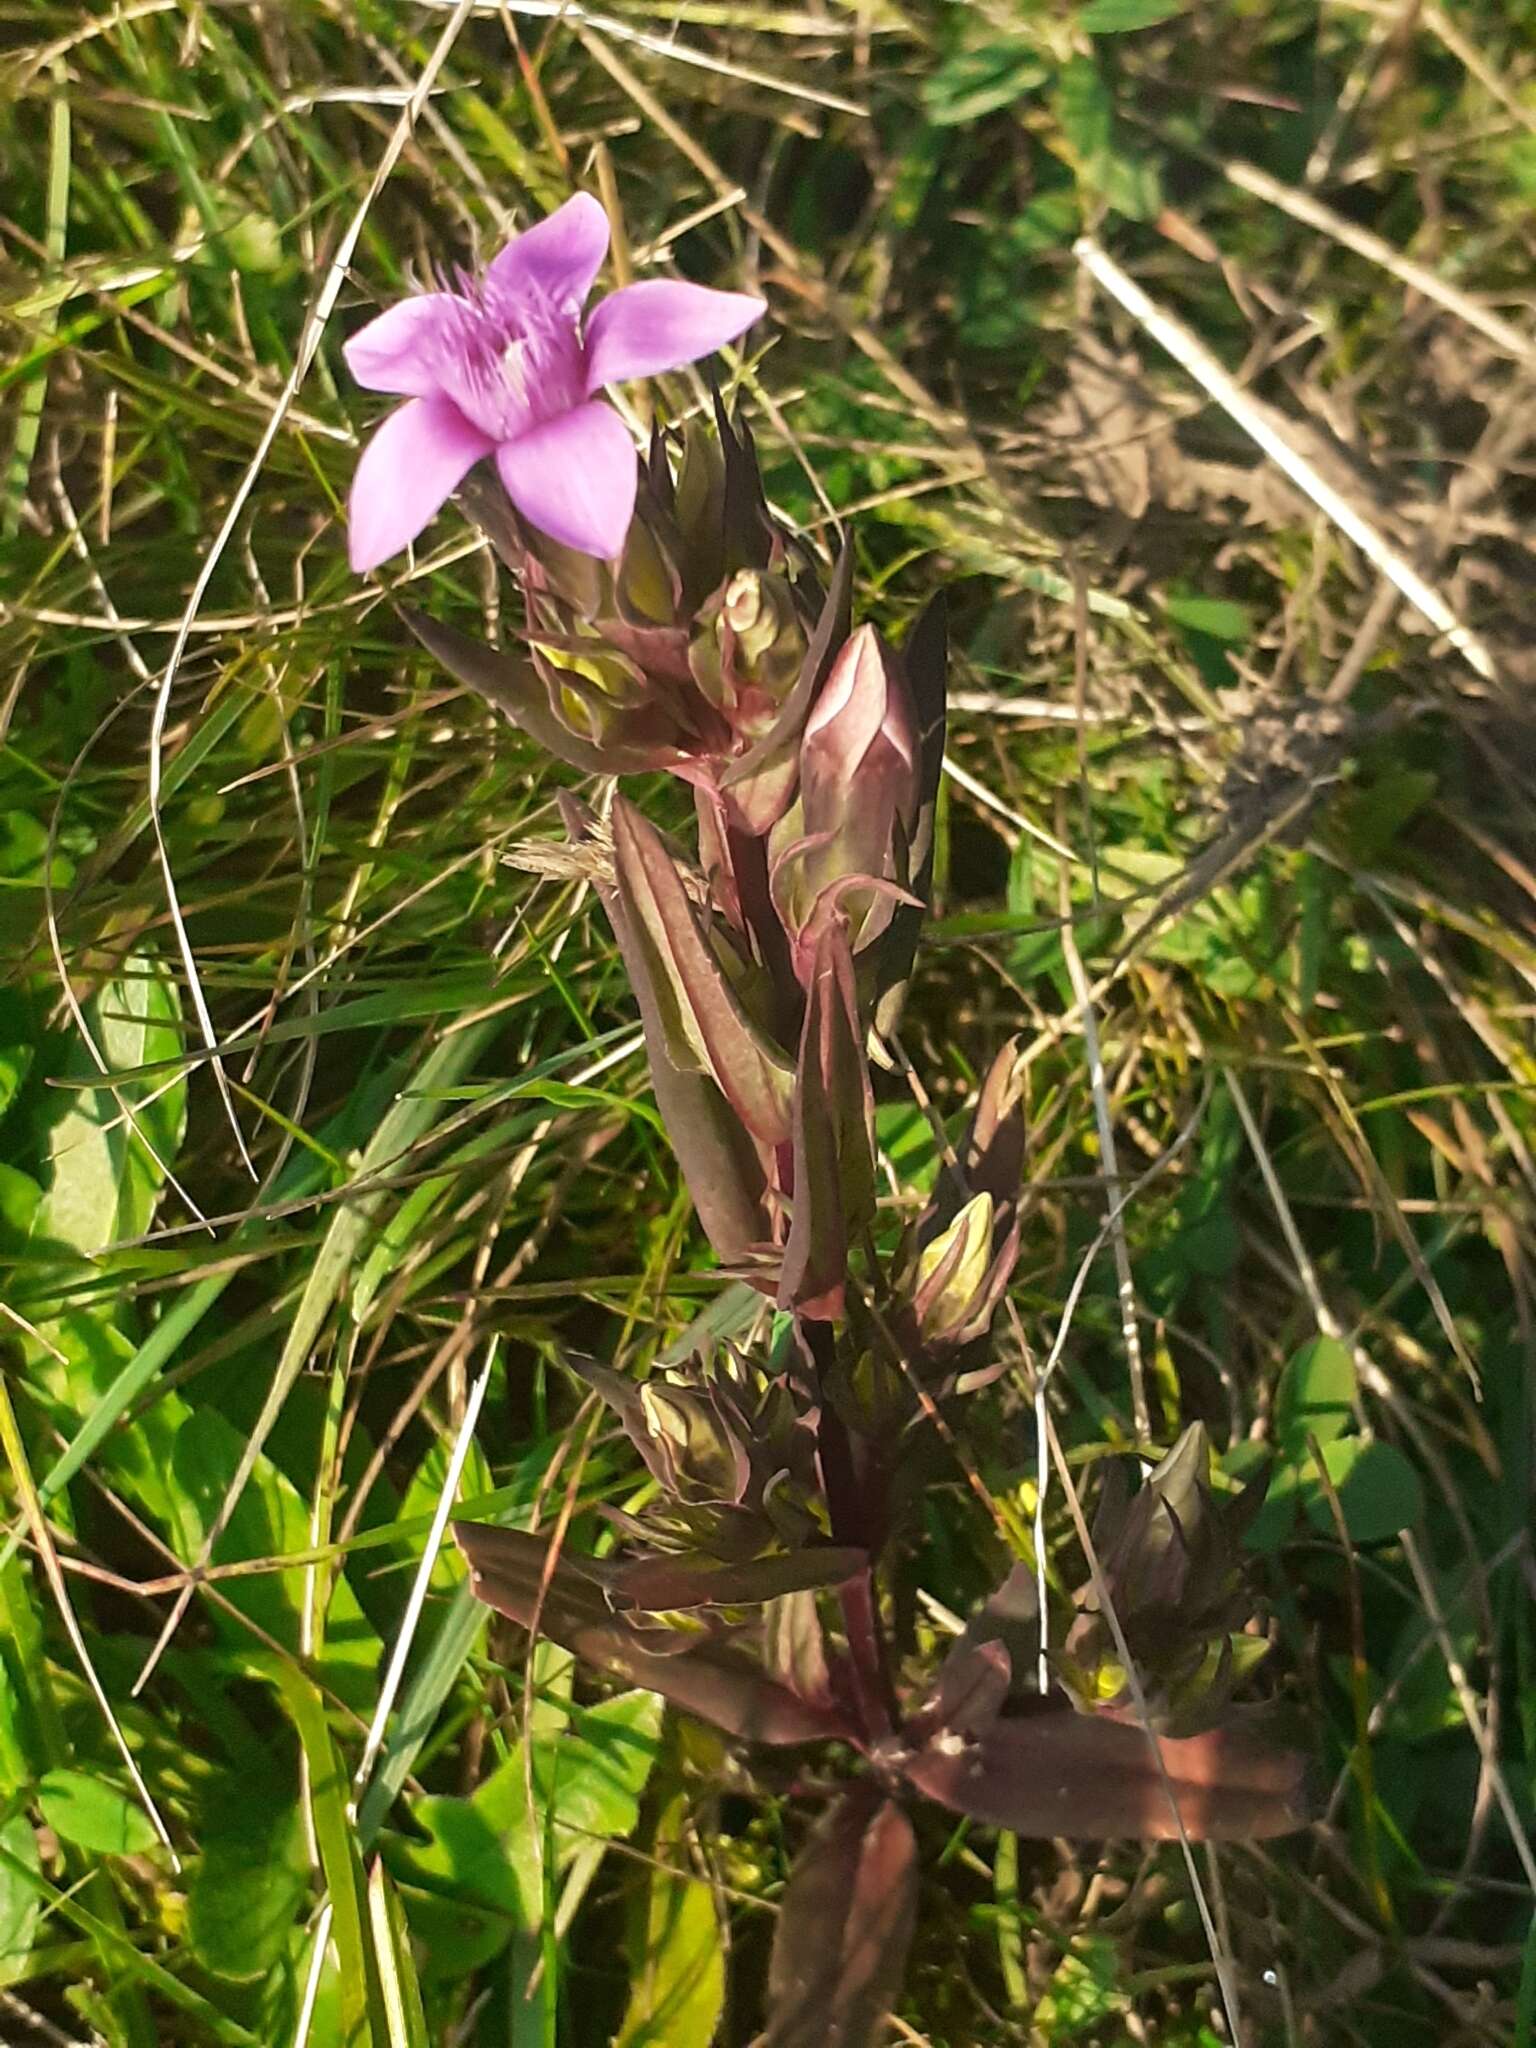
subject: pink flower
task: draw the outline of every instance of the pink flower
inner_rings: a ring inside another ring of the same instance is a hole
[[[480,279],[461,279],[457,290],[420,294],[381,313],[344,346],[348,367],[361,386],[407,399],[376,431],[359,460],[349,504],[349,555],[354,571],[370,570],[414,541],[477,460],[493,453],[508,496],[529,523],[559,542],[595,557],[614,558],[623,546],[636,495],[637,456],[630,434],[614,411],[594,396],[606,385],[679,367],[737,338],[765,311],[757,298],[663,279],[638,283],[605,298],[584,323],[581,312],[610,242],[607,216],[595,198],[580,193],[506,245]]]

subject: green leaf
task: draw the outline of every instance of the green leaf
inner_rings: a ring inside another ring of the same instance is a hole
[[[686,1796],[680,1793],[668,1804],[658,1824],[654,1851],[661,1860],[651,1873],[643,1927],[630,1970],[632,1996],[614,2048],[710,2048],[723,2014],[725,1991],[725,1951],[711,1887],[684,1869],[670,1867],[670,1859],[685,1859]]]
[[[285,1954],[296,1914],[309,1889],[309,1868],[300,1809],[288,1795],[275,1796],[283,1774],[275,1768],[262,1783],[246,1777],[228,1779],[205,1813],[202,1833],[203,1853],[188,1887],[187,1936],[191,1951],[210,1974],[236,1983],[262,1977]]]
[[[1253,619],[1249,607],[1232,600],[1174,592],[1164,598],[1164,609],[1169,618],[1190,631],[1228,642],[1241,643],[1252,637]]]
[[[1412,1464],[1396,1447],[1385,1442],[1342,1438],[1323,1446],[1323,1464],[1334,1490],[1352,1541],[1363,1544],[1386,1541],[1417,1522],[1424,1507],[1422,1484]],[[1314,1469],[1309,1481],[1303,1480],[1303,1505],[1309,1523],[1325,1533],[1334,1533],[1335,1525],[1331,1505]]]
[[[938,1175],[940,1156],[932,1125],[928,1117],[917,1104],[907,1100],[879,1104],[875,1113],[877,1145],[889,1162],[902,1189],[907,1192],[925,1195],[931,1192]]]
[[[368,1931],[362,1876],[354,1829],[348,1813],[348,1778],[328,1728],[320,1695],[312,1681],[295,1667],[282,1664],[276,1673],[283,1700],[305,1751],[310,1820],[332,1909],[331,1933],[340,1965],[340,2040],[349,2048],[376,2048],[386,2037],[382,2021],[382,1996]]]
[[[0,1858],[0,1984],[12,1982],[23,1975],[26,1958],[30,1952],[41,1907],[40,1886],[32,1884],[8,1861]],[[0,1827],[0,1844],[12,1858],[41,1879],[41,1863],[33,1829],[25,1815],[17,1814]]]
[[[389,2048],[430,2048],[425,2013],[404,1912],[381,1860],[376,1860],[370,1873],[368,1891],[370,1921],[379,1972]]]
[[[1053,107],[1082,184],[1111,207],[1133,219],[1150,219],[1161,209],[1162,199],[1156,163],[1128,141],[1116,119],[1112,95],[1094,60],[1079,56],[1062,69]]]
[[[1087,33],[1097,35],[1123,33],[1151,26],[1169,19],[1183,11],[1184,0],[1090,0],[1078,14],[1078,26]]]
[[[101,1776],[62,1767],[45,1773],[38,1786],[38,1805],[44,1819],[63,1840],[96,1854],[113,1855],[142,1854],[155,1846],[158,1838],[148,1817],[132,1797]]]
[[[1120,1984],[1120,1948],[1106,1936],[1080,1936],[1058,1966],[1045,1996],[1035,2010],[1035,2023],[1053,2040],[1069,2039],[1093,2029],[1130,2006],[1131,2000]]]
[[[147,1230],[166,1177],[179,1148],[185,1125],[185,1081],[161,1075],[154,1082],[118,1080],[114,1089],[84,1086],[73,1092],[48,1137],[48,1183],[36,1223],[37,1234],[93,1258],[121,1239],[137,1238]],[[120,974],[87,1007],[87,1017],[103,1059],[112,1075],[177,1057],[182,1049],[179,1000],[174,985],[150,955],[131,955]],[[77,1083],[98,1079],[101,1071],[77,1041],[62,1078]]]
[[[1300,1475],[1296,1466],[1281,1461],[1272,1465],[1266,1497],[1244,1536],[1244,1548],[1257,1554],[1269,1554],[1280,1548],[1294,1530],[1298,1511]],[[1221,1469],[1233,1479],[1245,1484],[1257,1478],[1270,1461],[1263,1445],[1249,1439],[1241,1439],[1221,1458]]]
[[[968,124],[1008,105],[1046,80],[1048,69],[1035,47],[1020,40],[1003,39],[981,48],[961,51],[949,59],[923,83],[922,95],[931,125],[938,127]]]
[[[1310,1463],[1309,1436],[1326,1446],[1353,1425],[1356,1373],[1349,1349],[1336,1338],[1321,1335],[1300,1347],[1288,1362],[1280,1380],[1275,1406],[1276,1435],[1281,1452],[1293,1463],[1304,1467]]]
[[[1054,110],[1064,136],[1080,168],[1089,166],[1107,154],[1112,147],[1114,118],[1112,98],[1096,64],[1089,56],[1074,57],[1060,72],[1054,99]]]
[[[638,1820],[640,1799],[655,1761],[660,1737],[663,1704],[655,1693],[637,1690],[619,1694],[576,1716],[572,1726],[534,1744],[534,1790],[542,1809],[552,1810],[562,1860],[592,1838],[613,1839],[629,1835]],[[526,1829],[525,1768],[520,1748],[475,1792],[474,1805],[501,1829]],[[526,1845],[530,1862],[534,1853],[530,1835]],[[543,1810],[537,1820],[542,1836]]]

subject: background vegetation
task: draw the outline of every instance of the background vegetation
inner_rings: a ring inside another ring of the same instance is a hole
[[[699,1312],[729,1315],[643,1090],[632,1013],[606,925],[578,880],[526,866],[525,843],[557,836],[550,763],[432,668],[345,556],[338,510],[373,403],[348,386],[337,344],[364,314],[586,185],[606,197],[631,267],[762,286],[773,308],[742,382],[777,504],[814,535],[854,510],[861,574],[892,629],[948,584],[957,653],[936,917],[879,1130],[909,1183],[935,1156],[922,1101],[952,1118],[1006,1031],[1031,1043],[1032,1195],[1016,1302],[1031,1355],[957,1417],[968,1461],[938,1460],[924,1504],[924,1626],[943,1631],[995,1580],[973,1490],[1024,1531],[1037,1505],[1030,1371],[1060,1347],[1049,1395],[1067,1457],[1044,1507],[1054,1560],[1076,1544],[1067,1494],[1137,1434],[1138,1370],[1159,1444],[1203,1416],[1233,1474],[1273,1466],[1253,1564],[1272,1650],[1256,1687],[1287,1700],[1319,1760],[1325,1820],[1295,1840],[1196,1863],[1248,2042],[1532,2043],[1536,2038],[1536,1643],[1531,1542],[1536,884],[1531,566],[1536,9],[1297,0],[830,0],[437,6],[9,0],[0,70],[0,451],[0,1348],[0,2037],[15,2043],[747,2043],[777,1895],[804,1824],[792,1778],[753,1787],[645,1694],[604,1699],[488,1623],[447,1554],[416,1584],[448,1505],[519,1510],[592,1545],[643,1475],[556,1363],[561,1341],[641,1369]],[[937,1840],[900,2039],[938,2044],[1231,2038],[1185,1865],[1124,1843],[1095,1856],[964,1828]],[[1375,536],[1343,535],[1073,256],[1084,230],[1214,357]],[[415,564],[416,601],[494,622],[500,597],[468,527],[448,516]],[[1394,550],[1477,639],[1457,653],[1382,577]]]

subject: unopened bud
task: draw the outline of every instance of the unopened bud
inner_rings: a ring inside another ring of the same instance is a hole
[[[925,1340],[941,1342],[963,1333],[981,1308],[992,1257],[994,1205],[990,1194],[983,1192],[968,1201],[948,1227],[925,1248],[919,1257],[914,1309]]]

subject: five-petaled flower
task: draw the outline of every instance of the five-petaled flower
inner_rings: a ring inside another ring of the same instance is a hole
[[[456,290],[419,294],[378,315],[344,346],[348,367],[361,386],[407,399],[376,431],[359,460],[349,505],[350,561],[356,571],[372,569],[415,539],[478,459],[492,454],[511,501],[531,525],[569,547],[606,559],[619,554],[636,500],[637,456],[629,432],[615,412],[594,395],[607,385],[679,367],[739,337],[765,310],[760,299],[665,279],[636,283],[605,298],[584,322],[581,312],[609,246],[608,218],[596,199],[580,193],[506,245],[480,279],[461,279]]]

